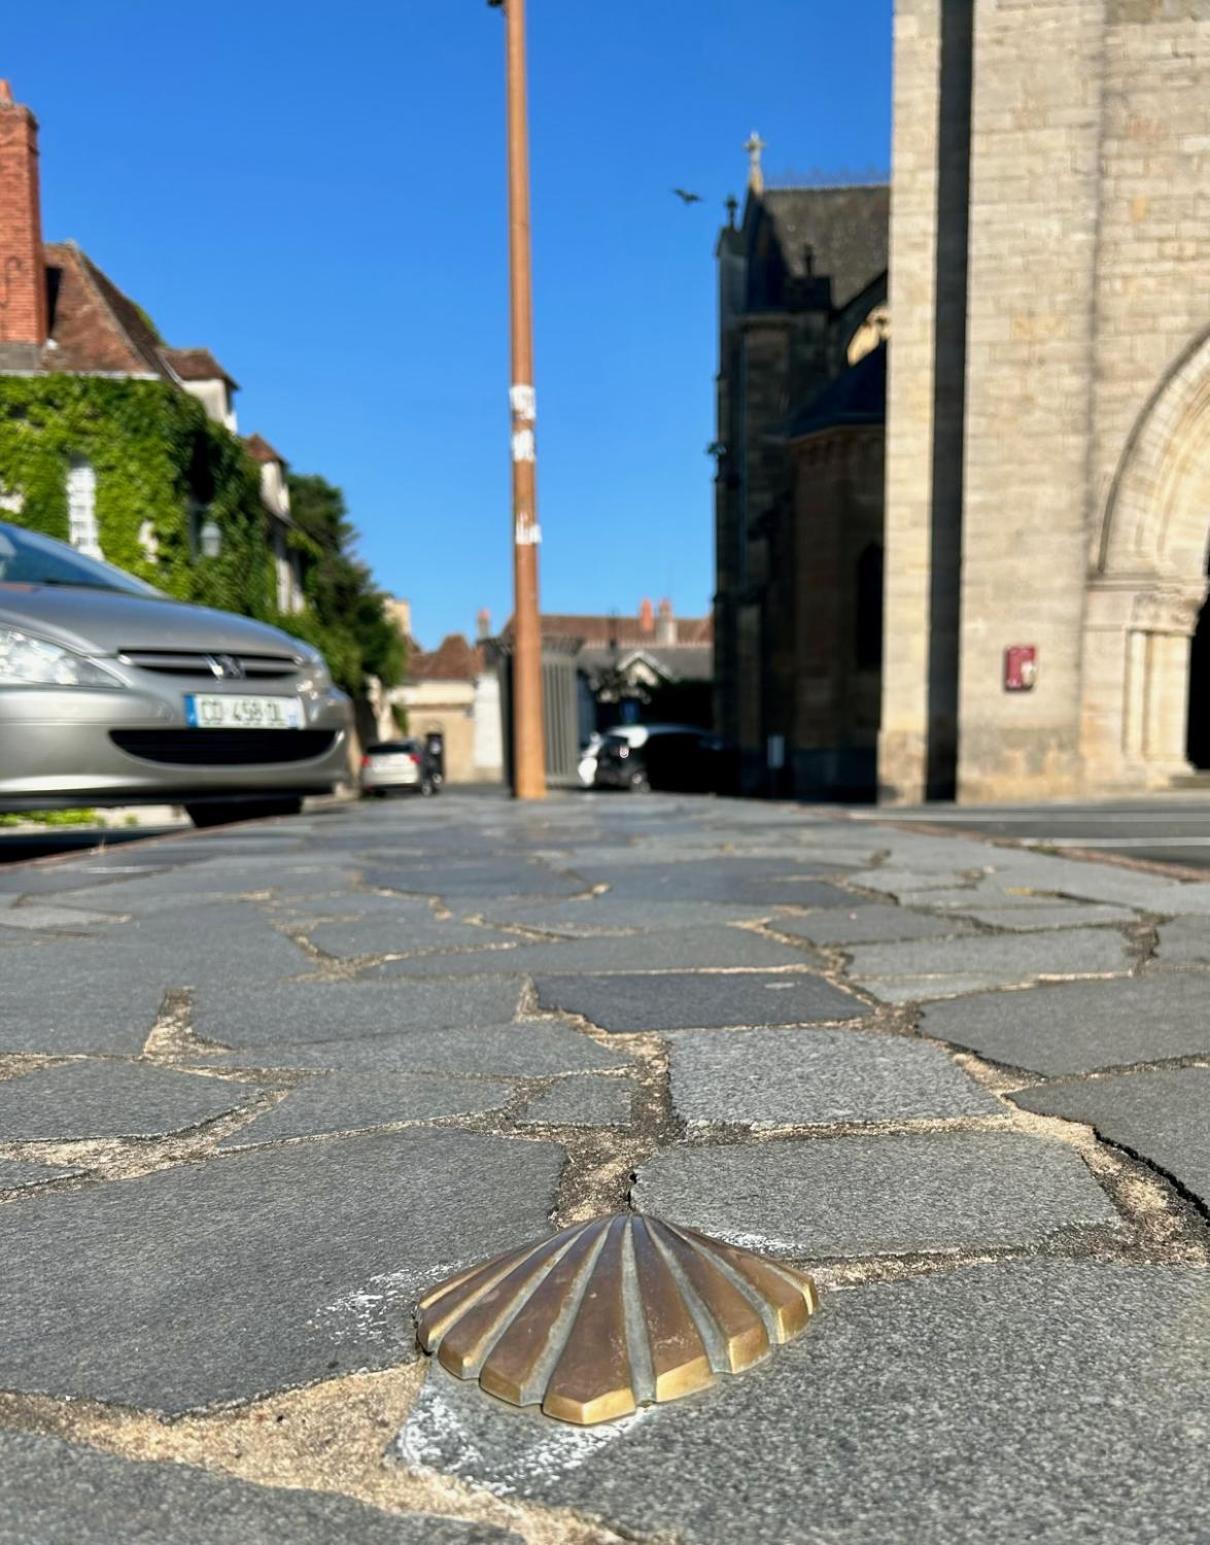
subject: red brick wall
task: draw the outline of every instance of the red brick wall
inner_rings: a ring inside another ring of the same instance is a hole
[[[45,343],[47,335],[46,283],[42,250],[37,151],[37,122],[28,108],[13,103],[6,83],[0,83],[0,342]]]

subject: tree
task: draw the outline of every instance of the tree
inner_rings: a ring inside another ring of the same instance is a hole
[[[343,491],[317,474],[289,475],[291,514],[298,530],[297,542],[302,556],[303,585],[317,628],[310,640],[323,651],[337,683],[357,698],[364,695],[367,676],[374,675],[387,687],[400,683],[406,663],[406,644],[385,609],[386,595],[375,585],[369,568],[354,555],[358,533],[349,519]]]

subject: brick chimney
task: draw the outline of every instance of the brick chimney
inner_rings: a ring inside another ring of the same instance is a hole
[[[677,640],[676,622],[671,601],[664,598],[659,604],[656,642],[662,646],[671,646],[676,644]]]
[[[638,621],[641,633],[646,636],[653,634],[655,629],[654,612],[652,603],[649,598],[644,598],[640,604]]]
[[[27,107],[14,103],[8,82],[0,80],[0,343],[45,344],[48,332],[46,281],[41,231],[36,118]]]
[[[490,611],[486,608],[481,608],[478,612],[476,617],[477,639],[481,642],[489,638],[491,634],[491,618]]]

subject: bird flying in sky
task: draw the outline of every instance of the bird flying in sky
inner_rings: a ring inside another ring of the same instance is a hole
[[[693,192],[688,191],[680,187],[672,188],[673,193],[687,205],[691,205],[701,201],[701,196]]]

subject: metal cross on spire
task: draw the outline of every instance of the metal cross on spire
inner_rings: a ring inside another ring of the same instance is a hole
[[[760,156],[767,145],[754,129],[745,142],[743,147],[749,155],[748,187],[755,195],[763,192],[764,182]]]

